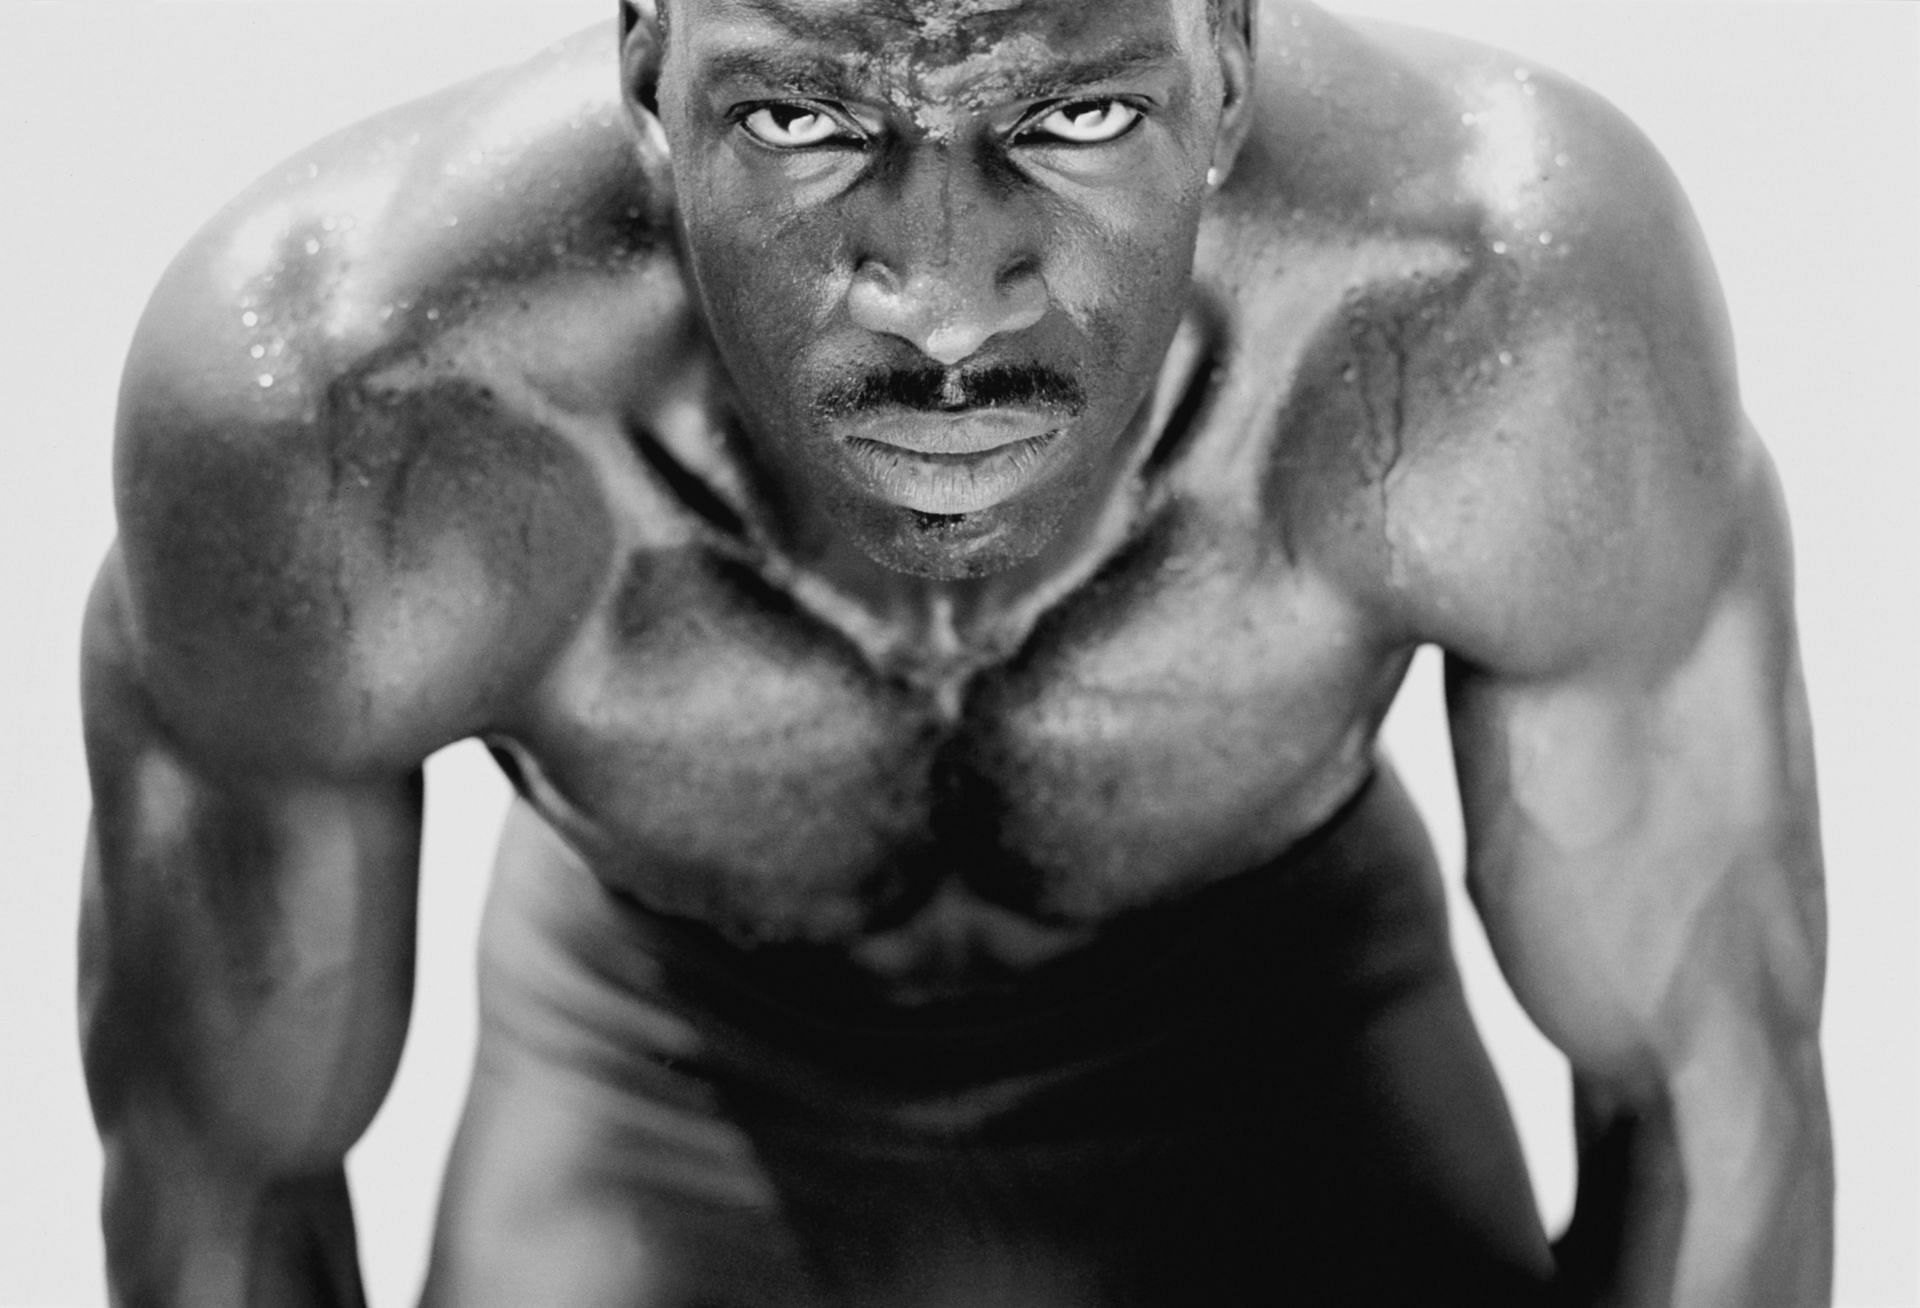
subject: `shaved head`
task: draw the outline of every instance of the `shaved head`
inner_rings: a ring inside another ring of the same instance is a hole
[[[1252,49],[1254,0],[1206,0],[1206,9],[1210,27],[1217,31],[1223,17],[1238,27],[1243,38]],[[649,0],[620,0],[620,32],[623,40],[642,17],[642,5]],[[668,21],[669,0],[651,0],[650,4],[658,24],[664,28]]]

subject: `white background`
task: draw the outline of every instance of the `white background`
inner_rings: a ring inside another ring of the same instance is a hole
[[[1686,184],[1716,255],[1731,306],[1749,409],[1776,454],[1797,528],[1803,635],[1818,734],[1833,922],[1827,1046],[1839,1155],[1841,1304],[1916,1305],[1916,1019],[1915,697],[1917,416],[1920,109],[1915,106],[1920,17],[1897,0],[1706,3],[1358,0],[1348,7],[1475,36],[1567,72],[1606,94],[1646,128]],[[104,1303],[94,1216],[98,1163],[75,1055],[72,945],[86,804],[73,667],[81,599],[111,532],[109,437],[118,369],[139,308],[170,254],[227,196],[308,140],[385,105],[518,55],[613,12],[613,0],[529,0],[525,3],[0,3],[0,542],[0,829],[12,851],[0,873],[0,1305]],[[412,1039],[394,1095],[351,1161],[369,1283],[377,1308],[409,1303],[422,1266],[431,1199],[471,1047],[471,939],[503,788],[470,745],[433,763],[419,991]],[[1562,1069],[1488,975],[1474,929],[1458,919],[1479,1009],[1513,1096],[1549,1218],[1564,1216],[1571,1185]],[[1451,864],[1459,854],[1433,665],[1423,656],[1390,729]]]

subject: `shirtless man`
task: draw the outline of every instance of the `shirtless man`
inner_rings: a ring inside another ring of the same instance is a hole
[[[97,809],[83,919],[85,1055],[103,1140],[110,1273],[119,1304],[350,1304],[361,1299],[342,1159],[383,1097],[407,1026],[422,759],[452,740],[485,738],[517,787],[483,935],[481,1049],[441,1208],[426,1298],[433,1305],[1818,1304],[1827,1295],[1831,1166],[1817,1043],[1824,929],[1808,732],[1792,636],[1787,539],[1766,458],[1740,414],[1723,309],[1684,202],[1648,146],[1592,95],[1485,50],[1271,0],[1251,17],[1229,0],[680,0],[623,12],[618,80],[606,32],[371,121],[290,162],[213,221],[165,276],[129,360],[117,437],[121,533],[89,610],[85,689]],[[1582,1172],[1573,1228],[1551,1247],[1451,963],[1432,853],[1374,735],[1417,646],[1444,648],[1477,907],[1517,996],[1574,1066]]]

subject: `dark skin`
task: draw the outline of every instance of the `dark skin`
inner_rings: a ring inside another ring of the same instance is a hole
[[[127,367],[117,457],[121,529],[87,619],[86,698],[96,803],[82,934],[87,1071],[108,1159],[104,1220],[117,1302],[340,1304],[360,1299],[341,1160],[386,1091],[407,1023],[423,758],[451,740],[486,738],[518,787],[484,935],[481,1058],[448,1179],[426,1299],[445,1304],[1444,1302],[1819,1304],[1829,1281],[1831,1164],[1817,1041],[1824,936],[1810,750],[1792,631],[1786,536],[1766,457],[1740,415],[1718,292],[1681,198],[1645,143],[1590,95],[1489,52],[1275,2],[1259,13],[1257,50],[1194,0],[676,0],[668,23],[630,11],[615,85],[602,34],[345,132],[264,181],[195,239],[157,291]],[[1517,996],[1574,1067],[1583,1165],[1574,1227],[1550,1249],[1448,957],[1431,854],[1373,739],[1414,650],[1444,648],[1476,906]]]

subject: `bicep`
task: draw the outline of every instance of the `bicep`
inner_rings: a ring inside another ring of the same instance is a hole
[[[1762,453],[1754,446],[1748,470],[1731,489],[1735,530],[1723,564],[1676,559],[1674,571],[1707,570],[1710,578],[1676,581],[1704,602],[1681,608],[1650,594],[1638,622],[1630,612],[1592,638],[1566,668],[1517,676],[1456,659],[1449,676],[1449,697],[1469,840],[1469,887],[1516,994],[1579,1069],[1614,1081],[1667,1076],[1717,1040],[1762,1045],[1810,1033],[1817,1018],[1824,937],[1810,742],[1792,625],[1784,527]],[[1753,1053],[1728,1050],[1733,1063]]]
[[[122,579],[111,559],[89,608],[82,687],[94,810],[82,919],[82,1015],[88,1076],[97,1115],[108,1132],[163,1115],[260,1165],[306,1166],[337,1158],[370,1118],[397,1062],[411,991],[414,897],[421,798],[419,770],[386,764],[333,772],[311,765],[294,746],[276,766],[257,737],[226,753],[217,741],[173,731],[170,721],[193,710],[191,700],[159,705],[126,618]]]

